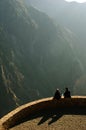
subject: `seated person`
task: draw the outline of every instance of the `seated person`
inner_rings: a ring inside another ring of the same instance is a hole
[[[56,90],[53,100],[54,99],[60,99],[61,97],[61,95],[59,89]]]
[[[64,98],[71,98],[70,92],[67,87],[64,93]]]

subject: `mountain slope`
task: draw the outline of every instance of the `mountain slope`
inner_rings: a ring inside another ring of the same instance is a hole
[[[61,26],[61,28],[65,28],[67,32],[66,33],[63,29],[64,36],[65,34],[66,40],[70,43],[71,41],[71,45],[76,58],[78,61],[83,71],[83,76],[81,76],[79,80],[80,80],[78,86],[77,86],[75,82],[74,89],[74,93],[79,94],[85,94],[86,92],[86,91],[83,90],[86,90],[85,84],[86,78],[86,46],[86,38],[85,33],[86,35],[86,29],[85,25],[86,21],[86,14],[84,13],[86,10],[86,3],[82,4],[74,2],[67,2],[64,0],[39,0],[26,0],[28,6],[32,5],[34,7],[44,12],[53,19],[54,23]],[[85,85],[80,85],[83,84]],[[78,80],[77,81],[78,83]]]
[[[32,7],[27,8],[23,2],[24,1],[16,0],[0,0],[0,89],[1,87],[0,96],[0,111],[1,109],[0,116],[1,116],[10,111],[14,108],[20,105],[30,101],[49,96],[52,96],[54,92],[57,87],[60,87],[61,90],[65,88],[63,87],[68,85],[72,93],[73,91],[73,85],[75,85],[77,79],[82,75],[83,71],[77,58],[75,58],[75,54],[74,51],[71,46],[72,40],[70,43],[68,39],[72,38],[63,34],[67,33],[64,28],[63,31],[61,28],[56,26],[50,18],[44,13],[43,13]]]
[[[79,50],[80,52],[81,50],[81,54],[79,55],[81,58],[82,60],[82,56],[81,56],[83,53],[83,57],[86,58],[85,52],[86,50],[86,38],[84,34],[86,33],[85,25],[86,21],[86,16],[84,12],[86,11],[86,5],[85,3],[83,4],[78,3],[74,2],[69,2],[71,3],[64,1],[66,0],[52,0],[54,1],[50,0],[43,0],[45,1],[41,0],[40,1],[38,0],[25,0],[28,6],[29,5],[31,4],[34,7],[42,11],[47,13],[49,16],[53,18],[54,22],[56,22],[56,23],[61,25],[62,26],[67,28],[73,32],[76,36],[78,40],[77,42],[77,46]],[[85,65],[86,68],[86,63],[84,63]],[[82,62],[84,62],[83,60]]]

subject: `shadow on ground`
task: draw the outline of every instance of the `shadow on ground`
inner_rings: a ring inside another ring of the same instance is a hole
[[[85,107],[83,108],[77,107],[73,107],[71,108],[61,108],[50,110],[43,110],[34,114],[29,116],[28,118],[28,116],[24,119],[23,119],[16,124],[17,125],[18,125],[24,122],[35,119],[41,117],[41,119],[38,123],[37,125],[41,125],[42,124],[48,120],[50,119],[50,122],[49,120],[48,125],[50,125],[55,122],[59,119],[64,115],[86,115],[86,108]]]
[[[64,115],[86,115],[86,109],[84,108],[73,108],[75,107],[71,108],[67,109],[69,108],[63,108],[55,109],[52,111],[45,111],[47,112],[43,113],[42,118],[38,124],[39,125],[40,125],[46,121],[50,118],[51,119],[48,123],[48,125],[49,125],[55,122]]]

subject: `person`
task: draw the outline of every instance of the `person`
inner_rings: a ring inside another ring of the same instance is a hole
[[[64,93],[64,98],[71,98],[70,92],[67,87]]]
[[[56,89],[56,91],[54,95],[54,98],[52,99],[60,99],[61,97],[61,95],[59,89]]]

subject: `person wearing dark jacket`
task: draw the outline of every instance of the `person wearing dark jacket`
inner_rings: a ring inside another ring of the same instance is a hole
[[[61,94],[59,90],[60,89],[57,89],[54,95],[54,98],[52,99],[60,99],[61,98]]]
[[[71,98],[70,92],[67,87],[64,93],[64,98]]]

